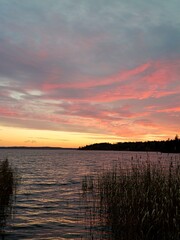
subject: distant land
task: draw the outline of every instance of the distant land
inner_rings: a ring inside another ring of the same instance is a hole
[[[180,139],[177,134],[174,139],[171,139],[159,141],[153,140],[155,141],[146,141],[144,142],[140,141],[136,142],[124,142],[110,143],[106,142],[100,143],[96,143],[77,148],[64,148],[60,147],[40,146],[35,147],[33,146],[0,146],[0,149],[20,149],[49,150],[95,150],[116,151],[152,151],[156,152],[175,153],[180,153]]]
[[[171,139],[160,141],[156,141],[136,142],[120,142],[112,144],[110,143],[104,142],[106,143],[97,143],[89,145],[87,145],[83,147],[79,147],[79,150],[105,150],[110,151],[108,150],[119,151],[152,151],[157,152],[176,153],[180,153],[180,140],[177,134],[175,138],[170,140]]]
[[[46,147],[42,146],[37,147],[29,146],[31,147],[23,146],[0,146],[0,149],[31,149],[46,150],[75,150],[78,148],[66,148],[58,147],[54,147],[44,146]]]

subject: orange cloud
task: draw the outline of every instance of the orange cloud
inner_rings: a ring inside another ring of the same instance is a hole
[[[164,109],[156,111],[159,112],[163,112],[168,113],[173,112],[177,113],[175,112],[180,112],[180,107],[172,107]]]

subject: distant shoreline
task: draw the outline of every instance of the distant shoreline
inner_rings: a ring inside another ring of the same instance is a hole
[[[69,148],[55,147],[34,147],[20,146],[0,146],[0,149],[28,149],[32,150],[30,149],[35,150],[35,149],[39,150],[75,150],[78,148]]]

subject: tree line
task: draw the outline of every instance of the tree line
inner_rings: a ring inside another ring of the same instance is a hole
[[[152,151],[157,152],[176,153],[180,153],[180,140],[178,136],[177,134],[175,138],[170,140],[171,139],[166,140],[158,141],[132,142],[128,142],[108,143],[107,142],[101,143],[97,143],[89,145],[83,146],[84,147],[79,147],[79,150],[104,150],[123,151]]]

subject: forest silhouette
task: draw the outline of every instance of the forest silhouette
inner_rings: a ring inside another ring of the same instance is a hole
[[[84,147],[79,147],[80,150],[104,150],[123,151],[151,151],[155,152],[174,153],[180,153],[180,140],[177,134],[174,139],[171,139],[159,141],[150,141],[140,142],[142,141],[136,142],[127,142],[109,143],[106,142],[102,143],[97,143],[89,145],[83,146]]]

